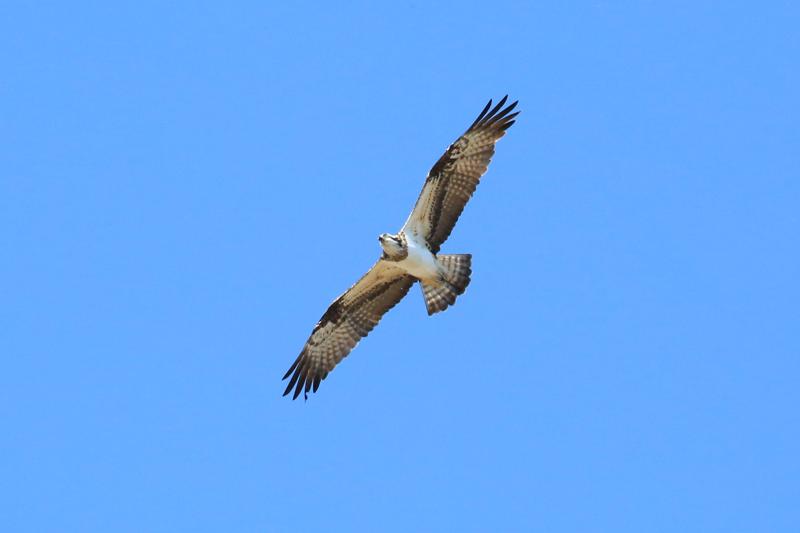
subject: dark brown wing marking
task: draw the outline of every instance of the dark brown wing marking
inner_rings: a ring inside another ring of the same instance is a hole
[[[514,102],[503,109],[507,100],[507,95],[493,108],[491,99],[468,130],[451,145],[430,170],[417,203],[403,228],[404,231],[413,231],[424,237],[433,253],[438,253],[440,246],[446,241],[464,208],[474,192],[481,177],[486,171],[493,155],[495,144],[514,123],[518,112],[512,113],[518,102]]]
[[[397,267],[381,259],[355,284],[331,304],[315,327],[300,354],[282,379],[291,378],[283,395],[287,395],[294,389],[294,400],[304,391],[306,399],[309,390],[317,391],[320,383],[328,374],[377,324],[385,313],[402,299],[416,280]]]

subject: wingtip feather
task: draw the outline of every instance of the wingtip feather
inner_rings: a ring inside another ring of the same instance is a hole
[[[304,385],[305,377],[304,375],[302,379],[298,380],[293,396],[292,400],[296,400],[300,393]]]
[[[475,127],[484,117],[486,115],[492,104],[492,99],[489,99],[489,100],[481,112],[468,129],[467,131],[468,131]]]
[[[499,124],[501,129],[505,129],[508,127],[503,125],[505,120],[510,116],[509,113],[517,107],[519,100],[513,102],[503,109],[503,107],[509,99],[507,94],[492,107],[493,100],[491,98],[480,114],[467,131],[483,127],[493,127]]]
[[[500,110],[507,100],[507,95],[506,95],[495,105],[485,118],[485,121],[490,121],[488,120],[494,118],[494,115]]]
[[[305,352],[305,348],[297,357],[283,377],[282,380],[285,380],[294,372],[298,365],[301,361]]]
[[[519,101],[516,101],[511,104],[505,108],[493,118],[494,121],[498,121],[502,119],[508,115],[516,106],[518,102]]]

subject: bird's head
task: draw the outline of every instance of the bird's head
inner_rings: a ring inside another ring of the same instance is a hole
[[[407,247],[405,239],[399,235],[395,235],[384,233],[378,237],[378,239],[384,252],[384,258],[391,260],[400,260],[407,256]]]

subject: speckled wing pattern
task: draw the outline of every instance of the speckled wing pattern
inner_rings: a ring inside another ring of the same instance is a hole
[[[437,253],[450,234],[466,204],[474,192],[481,177],[486,171],[493,155],[495,143],[504,135],[506,130],[513,124],[518,113],[510,113],[517,105],[516,101],[504,108],[507,100],[507,95],[493,107],[491,99],[468,130],[451,145],[431,169],[427,177],[422,191],[412,212],[404,226],[403,231],[412,231],[424,237],[433,253]]]
[[[328,374],[377,324],[385,313],[399,302],[407,293],[416,280],[401,269],[384,260],[379,260],[363,277],[332,303],[316,325],[300,354],[282,379],[291,378],[284,392],[284,397],[294,390],[293,399],[295,399],[304,391],[306,399],[310,389],[316,392],[321,382]]]

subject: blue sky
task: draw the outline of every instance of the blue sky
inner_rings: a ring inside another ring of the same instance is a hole
[[[369,3],[5,3],[0,10],[0,298],[0,416],[0,528],[4,531],[460,531],[726,531],[798,531],[800,482],[799,181],[800,10],[789,2],[747,2],[427,3]],[[499,145],[494,162],[443,251],[474,254],[473,282],[454,308],[429,319],[416,287],[305,402],[282,398],[282,377],[328,303],[365,272],[379,254],[377,234],[399,230],[432,163],[492,97],[519,98],[522,115]]]

